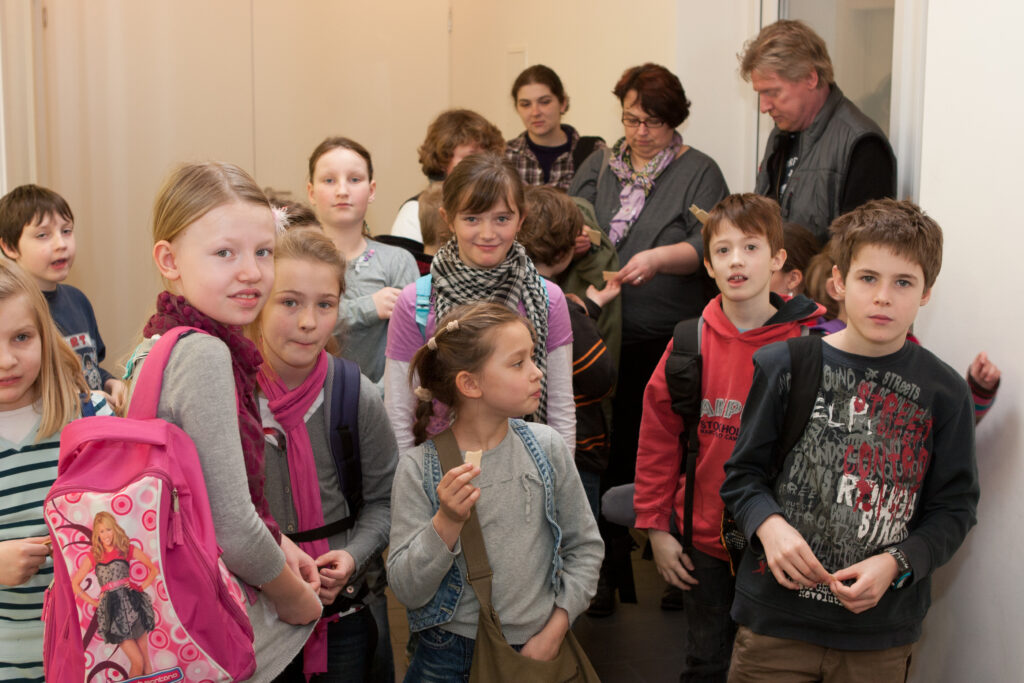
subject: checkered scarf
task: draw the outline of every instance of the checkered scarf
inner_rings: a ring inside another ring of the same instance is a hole
[[[533,359],[543,374],[541,382],[541,400],[534,417],[535,421],[547,423],[547,399],[546,344],[548,332],[548,306],[546,289],[541,277],[520,243],[514,242],[503,262],[495,267],[486,269],[469,267],[459,258],[457,242],[453,238],[441,248],[434,257],[431,268],[435,315],[437,322],[454,307],[479,301],[489,301],[502,303],[518,312],[518,304],[522,303],[536,334]]]

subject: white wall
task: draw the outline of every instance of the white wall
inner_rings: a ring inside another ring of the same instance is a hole
[[[757,164],[763,151],[757,149],[757,101],[751,86],[739,77],[737,56],[745,42],[757,34],[760,28],[760,2],[756,0],[732,0],[728,2],[707,2],[699,0],[681,0],[678,4],[676,39],[676,71],[692,103],[690,117],[682,129],[685,141],[711,156],[718,163],[732,192],[753,191]]]
[[[1019,681],[1024,673],[1024,622],[1020,616],[1024,602],[1018,570],[1024,560],[1024,538],[1019,531],[1024,512],[1019,492],[1024,488],[1024,429],[1021,405],[1024,360],[1018,347],[1024,331],[1024,281],[1021,277],[1020,227],[1021,159],[1024,155],[1024,139],[1018,134],[1024,98],[1015,80],[1024,69],[1024,56],[1019,47],[1019,27],[1024,24],[1024,5],[1014,0],[994,0],[984,3],[930,2],[928,12],[920,204],[945,228],[944,264],[931,301],[922,311],[916,331],[926,344],[955,367],[964,369],[977,350],[987,350],[1003,370],[1003,386],[992,412],[979,427],[977,437],[982,496],[978,524],[952,562],[936,574],[933,607],[925,623],[925,636],[915,654],[914,681]]]
[[[305,198],[306,164],[311,150],[327,135],[345,135],[365,144],[374,156],[379,194],[367,217],[375,231],[387,232],[401,202],[425,184],[415,156],[428,122],[448,104],[447,0],[420,0],[414,3],[341,3],[330,0],[304,0],[302,4],[269,0],[193,0],[121,2],[113,0],[47,0],[48,23],[40,34],[45,63],[40,89],[45,93],[39,172],[17,180],[50,185],[68,199],[79,227],[78,256],[70,281],[83,289],[92,300],[108,351],[107,367],[130,350],[160,286],[151,259],[151,208],[160,183],[174,165],[183,161],[218,160],[234,162],[254,174],[259,183]],[[5,102],[19,102],[19,94],[5,89]]]

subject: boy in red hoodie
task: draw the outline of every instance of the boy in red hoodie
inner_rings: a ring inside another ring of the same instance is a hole
[[[710,213],[703,229],[705,266],[721,292],[703,311],[699,337],[702,360],[701,405],[699,425],[683,425],[683,418],[672,410],[665,365],[674,346],[671,341],[645,390],[637,457],[634,503],[637,528],[648,529],[658,571],[667,582],[683,590],[683,610],[687,624],[686,655],[681,681],[725,681],[736,627],[729,614],[734,592],[734,579],[720,535],[724,505],[718,492],[724,479],[723,466],[731,454],[739,429],[741,412],[753,379],[752,353],[767,344],[799,335],[825,311],[815,303],[800,295],[787,300],[771,292],[770,279],[786,260],[780,211],[775,200],[752,194],[735,194],[722,199]],[[685,428],[698,429],[699,447],[695,473],[692,529],[693,549],[684,552],[680,538],[669,531],[672,515],[682,527],[685,477],[680,435]]]

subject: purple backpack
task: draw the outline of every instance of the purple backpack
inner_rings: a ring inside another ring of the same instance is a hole
[[[154,344],[137,378],[127,418],[100,416],[77,420],[64,427],[61,438],[58,475],[45,501],[44,512],[52,540],[54,579],[44,601],[44,671],[48,681],[72,682],[133,680],[154,682],[244,680],[254,673],[253,631],[246,613],[244,593],[220,559],[202,471],[193,441],[180,427],[156,418],[164,370],[176,340],[198,329],[181,327],[168,332]]]

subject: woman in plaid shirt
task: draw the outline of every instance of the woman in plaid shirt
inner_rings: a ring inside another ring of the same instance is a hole
[[[550,185],[567,191],[576,169],[590,153],[606,146],[600,137],[581,137],[574,128],[560,121],[568,109],[569,101],[559,77],[552,69],[543,65],[534,65],[523,71],[514,82],[511,93],[516,109],[526,128],[522,134],[506,144],[505,156],[517,170],[526,185]]]

